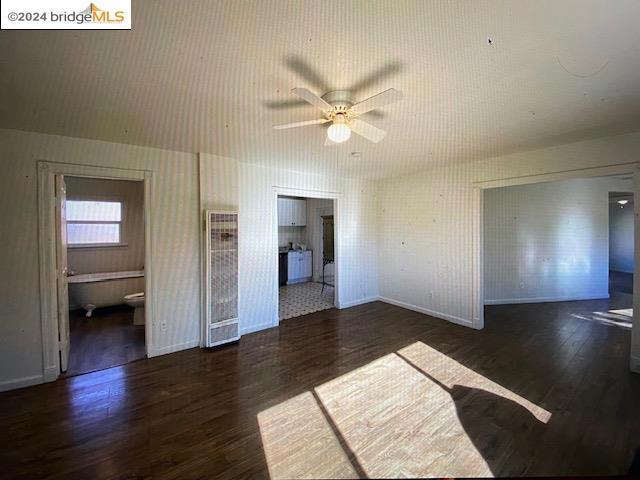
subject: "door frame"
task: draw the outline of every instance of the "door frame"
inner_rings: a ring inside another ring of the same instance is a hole
[[[56,281],[56,253],[57,237],[55,227],[55,175],[104,179],[139,181],[143,183],[144,191],[144,203],[143,207],[144,217],[145,255],[145,345],[147,357],[153,349],[152,325],[155,309],[153,283],[153,246],[151,230],[152,222],[152,171],[103,167],[38,160],[37,164],[38,178],[37,196],[38,208],[38,243],[40,290],[40,310],[42,337],[43,382],[55,381],[60,376],[60,364],[58,340],[59,336],[58,325]]]
[[[288,196],[319,199],[333,200],[334,219],[334,307],[339,309],[343,308],[340,303],[340,294],[341,276],[340,265],[342,257],[342,253],[340,235],[342,228],[340,221],[340,212],[342,193],[333,191],[312,190],[283,187],[274,186],[272,192],[273,217],[272,230],[276,247],[273,253],[273,263],[275,267],[276,274],[273,295],[276,300],[275,304],[276,308],[274,326],[279,325],[279,293],[278,270],[279,266],[278,237],[278,196]],[[313,265],[312,267],[312,280],[313,278]]]
[[[634,198],[640,198],[640,162],[628,162],[603,166],[582,168],[541,174],[527,175],[473,182],[474,192],[474,211],[472,244],[473,258],[473,310],[474,314],[473,323],[473,328],[480,329],[484,327],[484,279],[483,268],[484,264],[483,213],[483,191],[487,189],[573,179],[600,177],[619,175],[632,175],[634,184]],[[633,292],[633,312],[630,359],[630,370],[640,373],[640,281],[634,281]],[[635,221],[634,226],[634,252],[640,252],[640,202],[634,202]],[[640,279],[640,263],[634,255],[634,279]]]

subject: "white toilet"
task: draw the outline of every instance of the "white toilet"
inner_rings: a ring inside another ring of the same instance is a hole
[[[145,299],[144,292],[140,292],[124,296],[124,300],[127,305],[134,308],[134,325],[145,325],[145,318],[144,301]]]

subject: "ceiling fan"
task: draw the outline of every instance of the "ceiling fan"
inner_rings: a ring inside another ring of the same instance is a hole
[[[352,131],[374,143],[380,142],[386,135],[385,131],[357,117],[363,114],[398,101],[404,97],[401,91],[391,88],[359,102],[355,102],[350,92],[346,91],[334,91],[326,93],[321,97],[305,88],[294,88],[292,92],[307,102],[321,110],[324,116],[323,118],[273,126],[278,130],[304,126],[325,124],[331,122],[331,124],[327,130],[325,145],[333,145],[347,141],[350,137]]]

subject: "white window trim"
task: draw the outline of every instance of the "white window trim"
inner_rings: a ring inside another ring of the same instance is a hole
[[[68,224],[109,224],[118,223],[120,226],[120,242],[116,243],[87,243],[77,244],[67,243],[67,249],[102,249],[128,247],[126,235],[127,203],[127,199],[121,196],[87,195],[71,195],[66,198],[67,201],[90,201],[113,202],[117,202],[121,204],[121,219],[119,222],[113,221],[67,221]]]

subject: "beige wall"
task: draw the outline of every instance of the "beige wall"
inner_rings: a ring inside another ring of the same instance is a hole
[[[126,245],[109,247],[69,247],[68,252],[68,268],[76,274],[120,271],[137,270],[144,268],[144,187],[143,182],[72,177],[67,176],[65,180],[67,191],[67,199],[95,199],[123,201],[123,217],[122,230],[123,239]]]
[[[197,345],[199,341],[199,270],[200,266],[198,208],[199,201],[197,155],[98,141],[0,129],[0,197],[2,201],[3,220],[0,224],[0,241],[4,247],[0,263],[0,390],[41,381],[43,370],[39,288],[37,188],[37,160],[55,162],[150,171],[152,195],[150,207],[153,217],[151,250],[153,259],[152,298],[155,313],[152,325],[150,355],[157,355]]]
[[[285,171],[211,155],[198,155],[98,141],[0,129],[0,196],[4,220],[0,224],[0,241],[4,247],[0,268],[0,390],[42,381],[42,346],[39,287],[37,189],[37,160],[151,171],[152,244],[148,245],[154,262],[151,297],[154,303],[151,356],[196,346],[200,340],[202,210],[206,208],[240,209],[240,320],[243,333],[277,325],[277,251],[276,202],[273,188],[288,188],[335,192],[339,197],[336,204],[338,244],[341,253],[339,295],[343,307],[382,297],[453,319],[470,319],[474,294],[470,273],[474,262],[471,241],[473,232],[474,182],[639,161],[640,134],[631,134],[538,150],[376,182]],[[634,352],[640,365],[640,336],[634,330]]]
[[[501,180],[512,184],[531,181],[520,177],[535,175],[543,182],[545,174],[564,172],[560,176],[574,178],[585,174],[582,169],[620,164],[633,165],[640,160],[640,132],[524,152],[487,160],[435,169],[412,175],[379,181],[378,237],[379,285],[381,297],[397,304],[470,326],[474,320],[476,292],[473,279],[475,270],[474,239],[477,233],[475,217],[478,206],[478,182]],[[636,368],[640,369],[640,325],[635,319],[632,351]]]
[[[608,298],[609,268],[609,225],[608,216],[610,191],[624,191],[633,187],[632,181],[608,177],[600,177],[549,182],[490,189],[484,191],[484,302],[492,304],[546,302]]]

